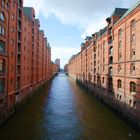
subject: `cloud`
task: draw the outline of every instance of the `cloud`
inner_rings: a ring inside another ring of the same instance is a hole
[[[80,52],[80,48],[72,48],[60,47],[56,46],[58,47],[54,46],[51,48],[51,49],[53,53],[52,55],[52,59],[54,62],[56,58],[60,58],[61,62],[61,67],[63,68],[66,63],[68,60],[67,59],[69,58],[74,54],[78,52]]]
[[[47,18],[52,15],[56,16],[63,24],[73,25],[77,25],[82,32],[82,37],[84,37],[87,35],[89,35],[97,31],[105,25],[105,18],[111,14],[115,7],[129,7],[139,0],[114,0],[107,0],[109,1],[101,0],[24,0],[24,5],[28,6],[32,6],[34,7],[36,11],[36,15],[42,14]]]

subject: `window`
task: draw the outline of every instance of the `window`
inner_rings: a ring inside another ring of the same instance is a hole
[[[96,73],[96,68],[94,68],[94,73]]]
[[[14,14],[12,14],[12,20],[14,20]]]
[[[113,73],[113,68],[111,66],[109,69],[109,74],[112,75]]]
[[[105,49],[106,45],[105,39],[103,42],[103,49]]]
[[[133,62],[130,66],[131,73],[133,73],[135,70],[135,64]]]
[[[96,54],[94,54],[94,59],[96,59]]]
[[[94,47],[94,52],[96,52],[96,47]]]
[[[6,9],[9,10],[9,5],[7,1],[6,5]]]
[[[122,41],[119,41],[119,48],[122,48]]]
[[[131,52],[131,56],[132,58],[136,56],[135,55],[136,53],[134,47]]]
[[[11,52],[11,58],[13,58],[14,54],[15,53]]]
[[[132,34],[131,37],[131,44],[134,45],[135,45],[135,34]]]
[[[0,25],[0,35],[4,35],[4,31],[5,33],[4,28],[4,27]]]
[[[122,38],[122,30],[120,28],[118,32],[119,40],[123,39]]]
[[[105,78],[103,76],[102,81],[103,84],[105,79]]]
[[[14,32],[14,27],[12,25],[12,32]]]
[[[4,22],[4,14],[2,13],[0,13],[0,20]]]
[[[118,72],[120,73],[122,69],[120,64],[119,66],[118,64]]]
[[[1,59],[0,60],[0,73],[4,73],[5,71],[5,60]]]
[[[96,61],[94,61],[94,66],[96,66]]]
[[[3,94],[4,92],[4,87],[5,79],[3,78],[1,79],[0,80],[0,94]]]
[[[122,82],[119,78],[117,85],[118,90],[119,89],[122,88]]]
[[[14,45],[14,41],[15,40],[11,39],[11,45]]]
[[[109,64],[113,64],[113,58],[112,55],[109,59]]]
[[[131,30],[135,29],[135,20],[132,20],[130,24],[131,28]]]
[[[5,43],[1,41],[0,42],[0,53],[5,53]]]
[[[2,6],[5,7],[5,3],[4,0],[2,0]]]
[[[100,54],[100,43],[98,46],[98,57]]]
[[[117,59],[121,60],[122,58],[122,54],[123,53],[119,52],[119,57],[118,55],[119,58]]]
[[[130,92],[136,92],[136,83],[134,82],[130,82]]]
[[[109,49],[109,54],[112,55],[113,53],[113,49],[112,45]]]

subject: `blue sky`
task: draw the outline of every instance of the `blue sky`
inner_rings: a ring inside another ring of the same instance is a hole
[[[34,8],[36,12],[36,17],[40,19],[41,25],[41,29],[43,29],[47,38],[50,43],[52,50],[52,58],[53,62],[56,58],[61,58],[61,67],[63,67],[68,61],[70,57],[74,54],[78,53],[80,50],[80,45],[83,41],[84,43],[84,38],[88,35],[90,35],[106,25],[106,23],[105,19],[109,16],[110,16],[113,11],[115,7],[121,7],[128,8],[140,0],[107,0],[109,1],[101,0],[24,0],[24,6],[33,7],[35,7]]]

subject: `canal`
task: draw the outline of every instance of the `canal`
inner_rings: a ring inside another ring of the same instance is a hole
[[[36,95],[10,118],[7,122],[2,125],[0,129],[0,140],[140,140],[140,134],[130,127],[122,120],[118,117],[109,109],[101,103],[95,98],[76,84],[75,82],[64,74],[60,73],[54,78],[52,82],[47,85],[40,93]]]

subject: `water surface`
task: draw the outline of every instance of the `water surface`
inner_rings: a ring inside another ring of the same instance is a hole
[[[117,116],[90,94],[77,85],[74,80],[68,78],[65,74],[61,73],[56,77],[55,77],[53,81],[47,86],[37,95],[30,101],[25,105],[11,118],[0,128],[0,140],[140,140],[140,134],[133,129]]]

